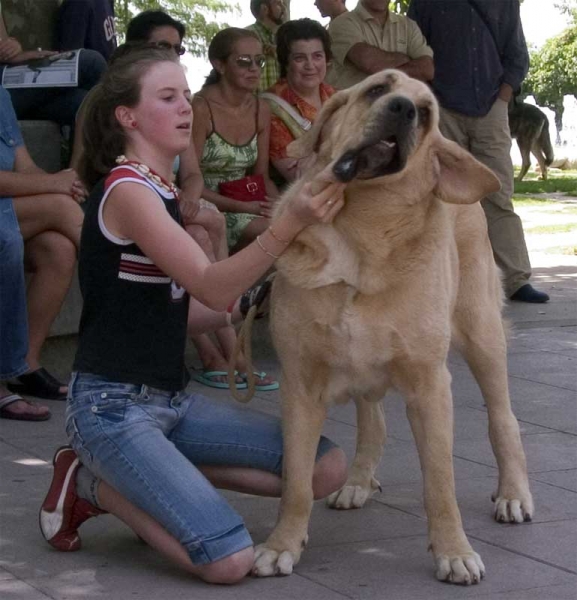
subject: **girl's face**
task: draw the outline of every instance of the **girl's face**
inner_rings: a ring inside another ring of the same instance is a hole
[[[233,46],[230,56],[224,61],[218,61],[217,68],[219,68],[223,78],[232,86],[252,93],[258,88],[261,72],[264,65],[265,58],[262,52],[262,47],[259,41],[251,37],[247,37],[237,41]]]
[[[287,69],[287,79],[290,86],[297,90],[307,91],[316,89],[323,82],[326,75],[327,67],[326,58],[322,42],[318,39],[310,39],[308,40],[297,40],[292,43]]]
[[[175,155],[180,153],[187,148],[190,142],[192,120],[191,95],[184,73],[183,69],[179,64],[171,62],[159,62],[152,65],[142,77],[140,82],[141,86],[140,101],[134,108],[124,108],[126,120],[119,119],[126,129],[129,136],[135,144],[142,140]]]
[[[180,56],[184,53],[185,49],[182,45],[182,41],[178,32],[174,27],[168,26],[160,26],[153,29],[147,41],[150,43],[159,43],[159,45],[165,45],[173,50]]]

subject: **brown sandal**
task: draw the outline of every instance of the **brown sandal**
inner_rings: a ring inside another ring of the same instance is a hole
[[[44,421],[51,418],[51,413],[49,410],[46,412],[34,412],[35,410],[45,408],[41,406],[28,401],[17,394],[12,394],[1,398],[0,399],[0,418],[6,419],[28,421]],[[8,407],[18,401],[23,402],[34,410],[26,412],[15,412],[8,410]]]

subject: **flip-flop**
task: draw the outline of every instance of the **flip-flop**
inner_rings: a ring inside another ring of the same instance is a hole
[[[31,406],[35,406],[34,404],[26,400],[16,393],[0,398],[0,418],[5,419],[28,421],[44,421],[50,419],[51,415],[50,411],[43,413],[32,413],[28,412],[18,413],[14,413],[6,410],[8,406],[18,401],[22,401]]]
[[[209,387],[220,389],[231,389],[227,381],[225,382],[215,381],[211,378],[220,377],[227,377],[229,374],[225,371],[202,371],[198,370],[192,372],[191,376],[193,380]],[[246,389],[247,385],[246,382],[236,383],[237,389]],[[239,375],[238,374],[235,370],[235,375]]]
[[[279,381],[274,381],[269,384],[262,384],[264,385],[255,384],[255,391],[273,391],[279,389]],[[257,379],[264,379],[267,375],[267,373],[263,371],[264,372],[253,371],[254,374]],[[246,372],[239,375],[247,383],[247,376]]]

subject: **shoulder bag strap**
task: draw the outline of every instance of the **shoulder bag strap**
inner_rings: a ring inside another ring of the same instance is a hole
[[[264,92],[259,96],[268,101],[270,107],[273,113],[280,118],[290,131],[296,138],[302,135],[311,128],[312,124],[309,120],[301,116],[288,102],[276,95],[268,92]]]

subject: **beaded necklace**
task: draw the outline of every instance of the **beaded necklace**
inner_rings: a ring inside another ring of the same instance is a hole
[[[145,164],[140,162],[134,161],[127,159],[125,155],[121,155],[116,158],[115,162],[119,165],[126,165],[134,167],[138,172],[162,189],[174,195],[177,200],[178,198],[178,188],[173,184],[167,181]]]

